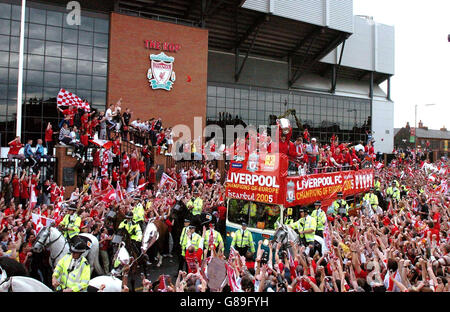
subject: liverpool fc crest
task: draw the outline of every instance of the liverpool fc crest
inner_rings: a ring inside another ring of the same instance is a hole
[[[170,91],[174,82],[176,78],[173,68],[174,57],[169,57],[163,52],[157,55],[152,53],[150,56],[151,64],[151,68],[148,69],[147,76],[151,85],[152,89],[164,89]]]

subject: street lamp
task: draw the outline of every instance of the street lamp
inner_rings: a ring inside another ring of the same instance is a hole
[[[417,110],[418,104],[415,104],[415,137],[414,135],[415,139],[415,147],[417,150]],[[423,106],[427,106],[427,107],[431,106],[435,106],[437,104],[432,103],[430,104],[423,104]]]

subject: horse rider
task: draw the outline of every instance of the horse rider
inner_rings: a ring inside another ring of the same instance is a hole
[[[203,200],[200,196],[199,197],[200,193],[198,190],[195,190],[192,197],[185,206],[190,210],[191,214],[191,219],[193,224],[200,224],[200,216],[203,209]]]
[[[276,228],[276,221],[279,220],[280,214],[280,207],[277,205],[266,205],[265,207],[265,211],[267,216],[267,220],[268,226],[264,227],[267,229],[267,228],[274,229]]]
[[[215,230],[215,222],[211,215],[207,215],[211,217],[209,223],[209,228],[206,232],[204,238],[203,247],[204,245],[204,259],[206,259],[209,251],[212,254],[211,246],[215,248],[213,249],[217,251],[217,249],[220,245],[222,254],[224,251],[224,246],[223,239],[221,235],[218,231]]]
[[[182,252],[182,256],[185,257],[187,248],[192,245],[196,248],[194,249],[197,250],[203,246],[203,237],[199,235],[199,234],[195,232],[196,227],[193,225],[189,225],[186,234],[183,239],[181,243]],[[205,233],[204,231],[203,234]]]
[[[255,253],[255,248],[253,240],[252,234],[247,228],[247,224],[246,222],[242,222],[242,228],[235,231],[231,245],[231,247],[235,248],[239,253],[241,255],[246,255],[246,254],[249,248],[252,253]]]
[[[249,209],[250,211],[250,224],[251,226],[255,226],[256,224],[257,206],[257,204],[253,202],[246,202],[243,207],[241,211],[241,214],[246,220],[249,214]]]
[[[378,200],[378,196],[375,194],[374,193],[374,187],[370,188],[370,192],[365,194],[365,195],[363,198],[363,200],[367,200],[372,208],[373,210],[373,212],[377,212],[377,209],[379,204]]]
[[[334,216],[338,215],[342,217],[348,217],[348,213],[349,207],[347,202],[343,198],[343,194],[342,192],[338,192],[337,195],[338,199],[333,202],[332,205],[334,209]]]
[[[140,255],[141,245],[143,234],[141,228],[139,224],[134,222],[133,217],[133,213],[130,211],[126,213],[125,218],[120,224],[118,228],[119,230],[121,229],[125,229],[128,234],[130,238],[130,242],[131,246],[127,246],[136,252],[136,255]]]
[[[184,222],[184,226],[181,232],[180,238],[179,242],[181,251],[179,255],[179,264],[178,271],[183,270],[186,263],[185,260],[185,249],[183,250],[182,244],[186,238],[189,228],[190,224],[190,220],[189,219],[185,219]]]
[[[59,260],[54,270],[52,277],[52,284],[56,291],[71,292],[86,292],[91,276],[90,266],[86,258],[81,254],[87,250],[86,242],[77,236],[73,237],[73,238],[73,243],[70,247],[70,253],[66,254],[63,258]]]
[[[407,197],[409,193],[409,189],[407,188],[405,184],[402,184],[400,187],[401,191],[400,194],[401,196],[399,197],[403,198]]]
[[[60,223],[59,225],[62,230],[65,237],[70,241],[76,236],[80,233],[81,219],[81,218],[77,213],[77,207],[75,204],[71,204],[68,208],[68,212]]]
[[[141,230],[143,230],[145,226],[145,210],[143,206],[140,201],[135,201],[134,203],[135,205],[132,212],[133,214],[133,222],[139,224],[141,228]]]
[[[400,191],[397,186],[398,182],[395,180],[390,182],[390,186],[386,189],[386,195],[390,198],[395,200],[398,201],[400,200]]]
[[[311,214],[311,218],[312,216],[316,221],[316,226],[315,235],[317,235],[323,238],[323,232],[326,221],[326,215],[322,208],[322,204],[321,201],[316,201],[314,205],[315,208]]]

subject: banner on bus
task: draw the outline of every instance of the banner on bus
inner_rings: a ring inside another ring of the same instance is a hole
[[[251,201],[276,204],[284,204],[284,184],[287,173],[287,167],[285,159],[280,162],[280,158],[279,154],[250,154],[247,158],[242,161],[232,161],[227,177],[226,190],[226,197]]]
[[[286,206],[308,205],[318,200],[325,201],[328,199],[336,198],[338,192],[342,192],[344,197],[367,191],[373,186],[374,178],[374,169],[365,169],[367,170],[347,171],[300,176],[292,177],[287,177],[286,182]]]

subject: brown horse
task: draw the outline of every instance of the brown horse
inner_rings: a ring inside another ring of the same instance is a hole
[[[157,267],[159,267],[162,263],[162,254],[169,254],[169,231],[168,226],[165,222],[158,218],[157,219],[149,221],[145,229],[143,237],[142,247],[142,251],[147,252],[148,256],[152,259],[158,258]]]

